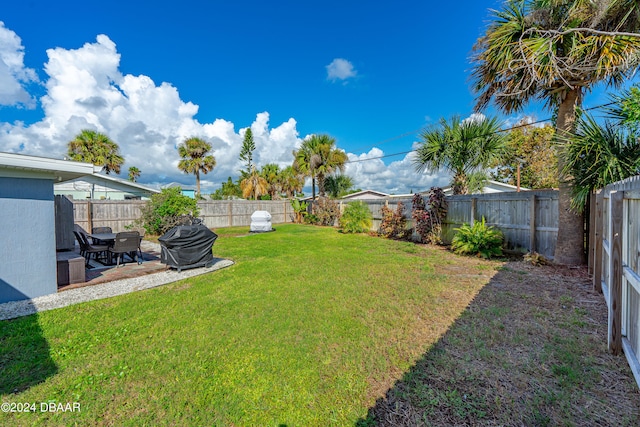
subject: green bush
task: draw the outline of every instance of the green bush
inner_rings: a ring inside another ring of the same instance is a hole
[[[142,216],[135,224],[143,227],[147,233],[157,235],[163,234],[174,226],[179,224],[185,216],[199,216],[199,211],[196,200],[181,194],[181,190],[178,186],[174,188],[163,189],[161,193],[152,195],[150,200],[141,208]]]
[[[502,256],[502,251],[503,235],[501,231],[491,226],[487,226],[483,217],[481,222],[476,221],[472,226],[465,224],[461,227],[457,229],[457,233],[453,238],[451,247],[454,252],[458,254],[470,254],[488,259],[493,256]]]
[[[369,231],[372,225],[372,215],[367,205],[361,201],[357,201],[348,204],[344,210],[340,219],[340,226],[343,232],[350,233],[363,233]]]

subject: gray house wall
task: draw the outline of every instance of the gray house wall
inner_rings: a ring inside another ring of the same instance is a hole
[[[0,303],[51,294],[57,292],[56,274],[55,239],[54,233],[55,223],[53,181],[46,179],[33,179],[0,177]]]

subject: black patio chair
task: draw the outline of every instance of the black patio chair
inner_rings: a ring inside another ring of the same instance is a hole
[[[114,245],[108,249],[111,255],[117,255],[117,261],[116,266],[119,267],[121,259],[124,265],[125,260],[124,255],[127,255],[132,261],[136,261],[136,256],[138,264],[142,264],[142,253],[140,248],[141,238],[139,231],[130,231],[126,232],[121,232],[116,234]]]
[[[80,232],[74,230],[74,234],[80,246],[80,253],[85,259],[85,267],[90,268],[89,263],[92,253],[97,261],[99,260],[99,255],[103,254],[105,261],[108,257],[109,253],[108,251],[109,249],[108,245],[98,245],[90,243],[88,236],[84,233]]]

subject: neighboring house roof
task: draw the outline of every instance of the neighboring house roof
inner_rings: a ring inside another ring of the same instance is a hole
[[[54,191],[58,194],[66,194],[65,191],[85,191],[89,192],[93,190],[96,194],[117,192],[131,194],[136,196],[149,197],[153,194],[161,192],[159,190],[137,183],[117,177],[99,173],[93,174],[75,179],[68,182],[54,185]]]
[[[178,187],[182,189],[180,190],[187,191],[195,191],[195,186],[184,185],[176,182],[171,182],[171,183],[161,186],[162,189],[173,188]]]
[[[51,179],[57,182],[62,182],[72,180],[85,175],[90,175],[102,168],[92,164],[79,162],[18,154],[0,152],[0,173],[2,176],[39,178],[47,179]]]
[[[487,193],[510,192],[518,190],[517,186],[512,185],[492,180],[487,180],[484,186],[480,192],[475,192],[472,194]],[[452,195],[453,191],[451,187],[443,188],[445,195]],[[524,187],[520,187],[520,191],[529,191],[529,189]]]
[[[347,200],[357,200],[376,199],[380,199],[389,197],[389,195],[385,193],[380,192],[373,190],[363,190],[358,192],[352,193],[342,197],[342,199]]]

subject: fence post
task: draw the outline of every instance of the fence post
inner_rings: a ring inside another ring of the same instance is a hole
[[[596,194],[595,201],[596,199],[595,208],[595,223],[593,231],[595,247],[594,251],[593,286],[594,290],[602,294],[602,282],[603,240],[603,214],[604,192],[605,191],[601,190]]]
[[[477,198],[475,197],[474,196],[471,200],[471,211],[470,226],[473,226],[475,221],[477,208]]]
[[[93,205],[91,200],[88,200],[87,211],[87,231],[91,233],[93,226]]]
[[[228,226],[231,227],[233,226],[233,200],[228,200]]]
[[[529,203],[530,213],[529,211],[530,221],[530,230],[529,251],[532,252],[536,252],[536,197],[535,193],[530,195]]]
[[[588,273],[589,275],[593,275],[594,271],[595,251],[595,234],[594,230],[596,221],[596,193],[592,191],[589,197],[589,210],[588,243],[588,257],[587,255]]]
[[[622,318],[622,266],[622,247],[624,191],[612,191],[610,194],[609,204],[610,226],[610,246],[611,250],[609,264],[610,283],[609,288],[608,331],[608,348],[614,355],[618,355],[622,350],[622,338],[621,334]]]

